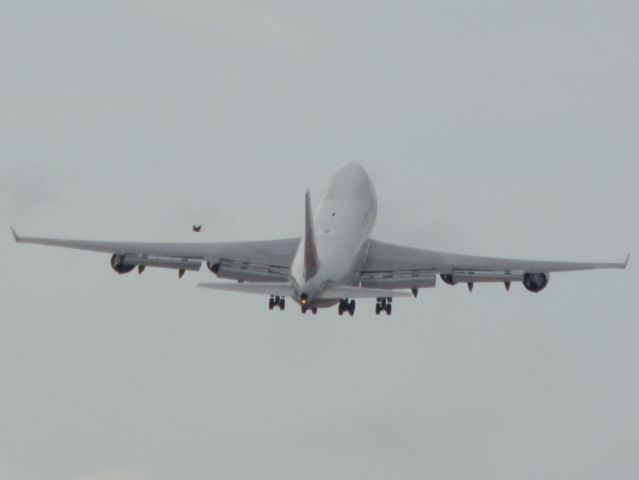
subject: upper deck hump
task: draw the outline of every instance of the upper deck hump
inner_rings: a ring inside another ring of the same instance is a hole
[[[367,173],[363,167],[356,162],[349,162],[337,170],[333,176],[324,198],[330,200],[369,201],[371,197],[375,197],[375,191],[371,181]]]

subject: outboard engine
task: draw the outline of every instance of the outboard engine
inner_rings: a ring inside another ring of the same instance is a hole
[[[544,289],[548,282],[548,275],[544,273],[524,273],[523,283],[524,287],[529,291],[537,293]]]
[[[131,272],[136,266],[133,264],[124,263],[124,255],[113,254],[110,261],[112,267],[117,273],[122,274]]]

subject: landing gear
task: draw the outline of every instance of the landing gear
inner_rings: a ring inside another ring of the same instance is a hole
[[[341,316],[344,312],[348,312],[350,316],[353,316],[355,312],[355,300],[348,301],[348,299],[342,299],[344,300],[340,300],[338,307],[338,314]]]
[[[280,308],[280,310],[284,310],[285,306],[285,299],[284,297],[276,296],[272,296],[269,300],[269,310],[273,310],[276,306]]]
[[[375,309],[376,314],[378,315],[383,311],[385,311],[387,315],[391,315],[392,311],[392,298],[377,298],[377,303]]]
[[[317,314],[317,307],[312,307],[303,306],[301,307],[301,311],[304,315],[310,309],[313,314]]]

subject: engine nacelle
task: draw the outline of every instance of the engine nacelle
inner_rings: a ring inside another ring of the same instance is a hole
[[[523,283],[524,287],[529,291],[537,293],[544,289],[547,285],[548,281],[548,275],[544,273],[524,273]]]
[[[266,265],[260,265],[236,262],[232,262],[220,260],[208,260],[206,263],[208,269],[219,278],[224,279],[253,282],[283,282],[287,280],[287,273],[280,268]]]
[[[440,274],[440,279],[441,277],[442,281],[449,285],[455,285],[455,282],[452,274]]]
[[[216,274],[219,272],[221,265],[221,264],[219,261],[215,262],[207,261],[206,263],[207,267],[211,272]]]
[[[124,256],[122,255],[114,254],[111,258],[110,262],[112,267],[117,273],[122,274],[131,272],[135,268],[135,264],[124,263]]]

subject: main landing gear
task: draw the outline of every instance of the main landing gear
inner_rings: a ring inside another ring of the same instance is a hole
[[[350,316],[353,316],[355,311],[355,300],[350,300],[346,299],[342,299],[339,303],[338,308],[338,314],[341,316],[344,312],[348,312]]]
[[[276,296],[272,296],[269,300],[269,310],[273,310],[276,306],[280,308],[280,310],[284,310],[285,306],[285,301],[284,297]]]
[[[391,315],[392,311],[392,298],[377,298],[377,303],[375,309],[376,314],[378,315],[382,312],[380,311],[385,311],[387,315]]]

